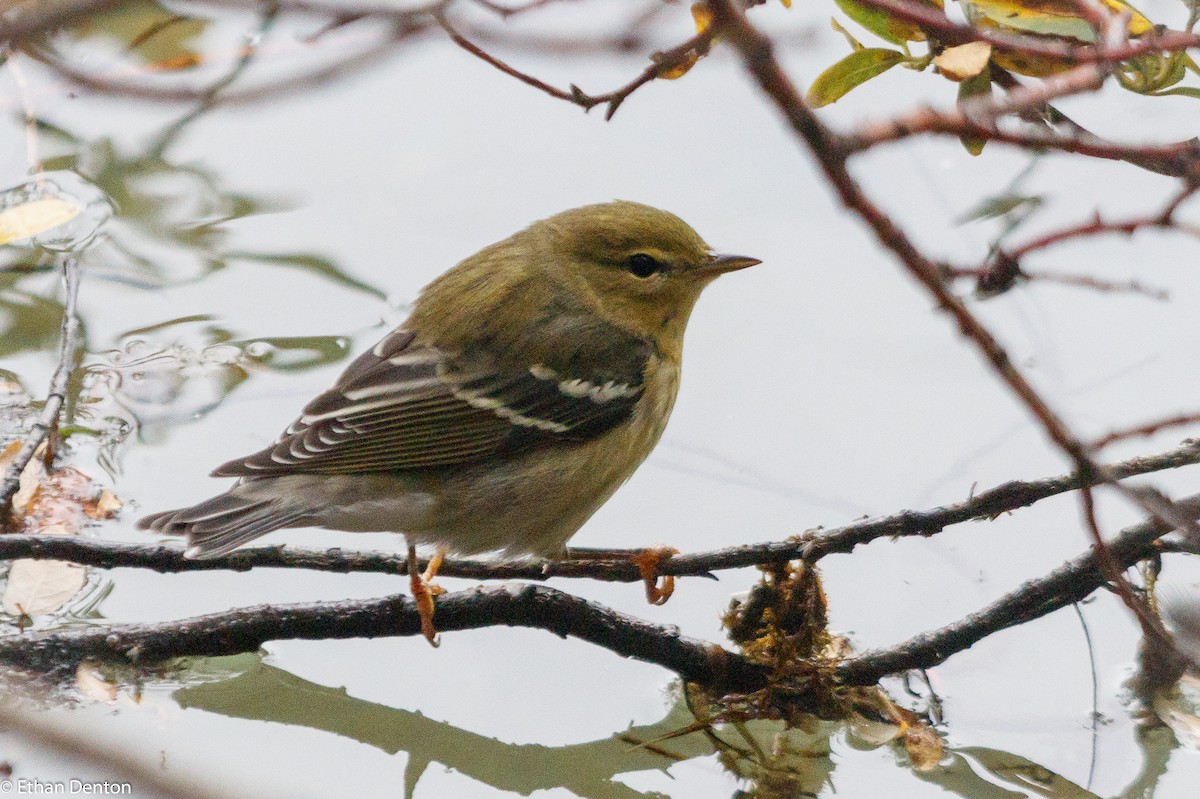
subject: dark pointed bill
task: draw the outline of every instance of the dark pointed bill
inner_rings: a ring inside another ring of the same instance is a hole
[[[712,254],[708,263],[700,268],[703,272],[719,274],[735,271],[753,266],[762,263],[760,259],[745,256],[729,254]]]

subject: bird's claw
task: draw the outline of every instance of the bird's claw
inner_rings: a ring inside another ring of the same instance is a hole
[[[433,597],[445,590],[437,586],[426,583],[423,578],[419,577],[412,581],[412,591],[420,619],[422,633],[430,645],[436,648],[440,645],[433,619],[435,607]]]
[[[631,561],[637,568],[644,582],[647,601],[653,605],[660,606],[666,603],[672,595],[674,590],[674,577],[670,575],[661,575],[661,588],[659,584],[659,569],[663,561],[667,560],[680,551],[672,547],[660,546],[643,550],[633,557]]]
[[[409,561],[410,589],[416,604],[421,624],[422,633],[430,645],[436,648],[441,644],[433,620],[435,608],[433,597],[445,593],[445,588],[433,583],[446,553],[440,549],[436,552],[423,572],[416,571],[416,549],[410,545],[408,555]]]

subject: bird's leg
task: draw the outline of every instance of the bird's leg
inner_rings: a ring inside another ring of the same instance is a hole
[[[439,549],[429,563],[424,572],[419,571],[415,546],[407,538],[407,568],[410,579],[410,588],[416,603],[421,622],[422,633],[430,644],[435,647],[439,645],[433,620],[434,612],[433,596],[443,593],[445,589],[432,583],[445,555],[445,549]]]
[[[626,560],[636,566],[644,582],[647,600],[651,605],[664,605],[674,593],[674,577],[670,575],[662,575],[661,588],[659,584],[659,569],[662,562],[679,553],[678,549],[665,546],[658,546],[631,551],[614,549],[570,548],[565,549],[565,559],[576,560]]]

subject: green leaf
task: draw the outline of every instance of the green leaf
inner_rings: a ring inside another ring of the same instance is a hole
[[[992,86],[990,72],[990,68],[985,67],[983,71],[959,83],[958,98],[959,105],[975,97],[992,96]],[[961,136],[960,140],[965,148],[971,155],[976,156],[981,154],[987,142],[986,138],[967,136]]]
[[[956,224],[963,224],[969,222],[1003,217],[1015,214],[1028,215],[1043,205],[1045,201],[1044,197],[1037,195],[1025,195],[1018,192],[1012,192],[992,197],[986,198],[979,204],[955,220]]]
[[[893,18],[883,11],[862,5],[854,0],[834,0],[839,8],[856,23],[883,39],[893,44],[902,45],[907,41],[924,41],[926,37],[923,31],[916,26],[903,20]]]
[[[831,66],[818,76],[809,89],[807,99],[812,108],[821,107],[835,102],[854,88],[879,75],[904,60],[904,54],[898,51],[884,48],[867,48],[852,53]]]

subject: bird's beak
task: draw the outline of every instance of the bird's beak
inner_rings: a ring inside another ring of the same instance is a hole
[[[717,275],[739,270],[762,263],[760,259],[744,256],[728,254],[712,254],[709,259],[708,263],[700,267],[700,271],[708,274]]]

